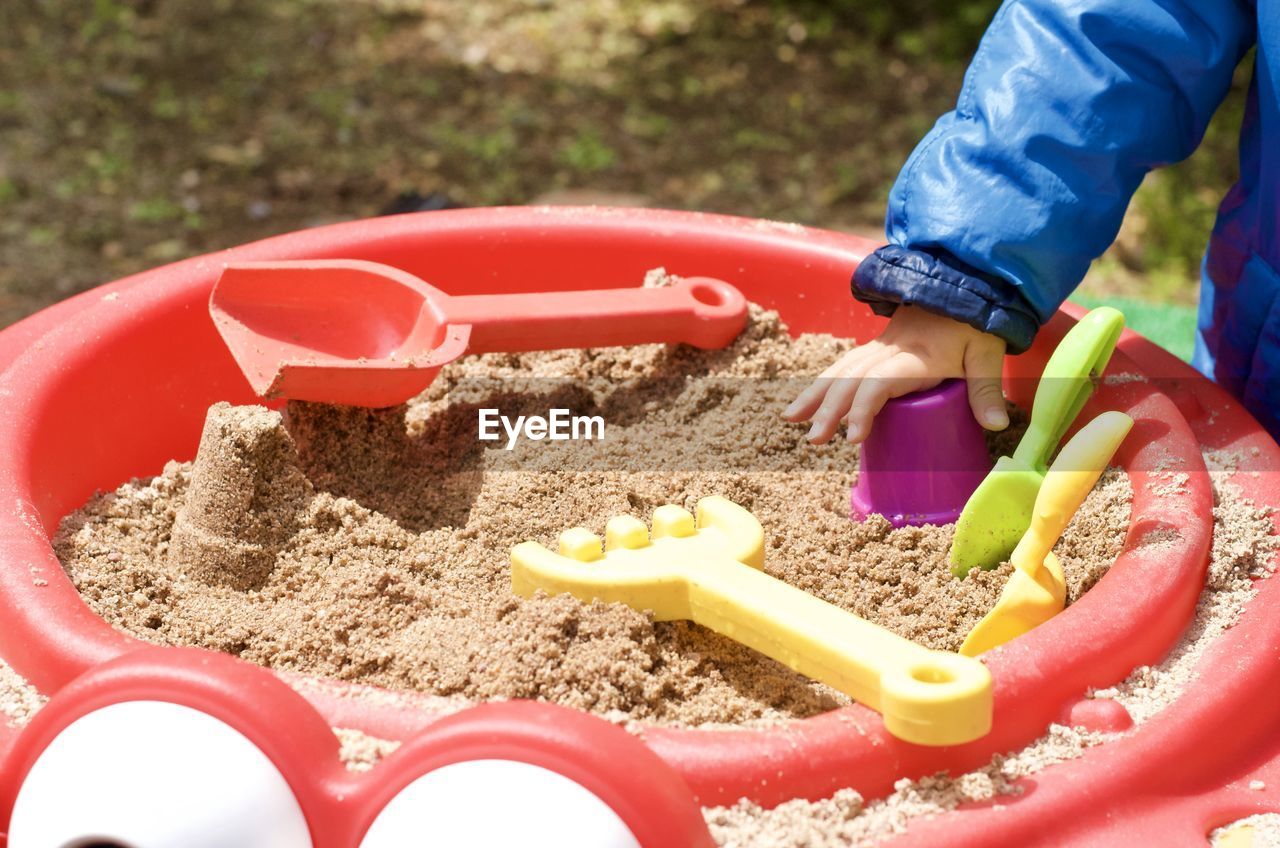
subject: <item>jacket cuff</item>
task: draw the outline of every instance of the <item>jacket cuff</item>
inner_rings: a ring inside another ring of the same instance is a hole
[[[973,268],[945,251],[914,250],[887,244],[878,249],[858,266],[851,282],[852,293],[857,300],[868,304],[875,313],[882,316],[892,315],[899,304],[911,305],[964,323],[1005,340],[1010,353],[1021,353],[1030,346],[1041,324],[1039,318],[1012,283]]]

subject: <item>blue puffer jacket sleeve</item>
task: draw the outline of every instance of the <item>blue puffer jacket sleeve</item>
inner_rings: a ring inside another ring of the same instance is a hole
[[[1013,352],[1021,351],[1083,277],[1089,265],[1114,240],[1128,202],[1148,170],[1187,157],[1198,144],[1215,109],[1229,89],[1233,70],[1254,39],[1252,4],[1239,0],[1007,0],[997,13],[970,66],[955,110],[942,117],[909,158],[892,189],[885,223],[889,244],[864,261],[854,276],[853,293],[881,314],[890,314],[898,303],[911,303],[1005,338]]]

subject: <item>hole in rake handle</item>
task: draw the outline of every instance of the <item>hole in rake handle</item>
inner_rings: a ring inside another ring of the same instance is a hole
[[[910,674],[914,680],[928,684],[940,684],[951,683],[956,680],[955,674],[949,669],[933,666],[918,666],[911,669]]]

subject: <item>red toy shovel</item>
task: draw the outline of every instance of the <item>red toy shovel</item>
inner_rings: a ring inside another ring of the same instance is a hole
[[[440,368],[465,353],[511,352],[651,343],[686,343],[703,348],[725,347],[741,332],[746,320],[746,300],[734,286],[712,278],[690,278],[670,287],[459,296],[448,295],[406,272],[374,262],[348,260],[242,263],[227,266],[211,292],[210,311],[217,328],[254,390],[261,396],[382,408],[406,402],[429,386]]]

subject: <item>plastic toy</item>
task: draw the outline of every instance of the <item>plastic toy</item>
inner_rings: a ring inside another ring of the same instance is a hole
[[[1014,568],[996,604],[967,636],[960,649],[961,654],[972,657],[999,646],[1027,632],[1061,612],[1065,605],[1066,586],[1062,569],[1052,549],[1133,425],[1133,420],[1121,412],[1105,412],[1080,430],[1062,449],[1047,473],[1035,501],[1030,525],[1010,557]]]
[[[876,417],[875,424],[861,448],[859,474],[851,493],[851,519],[862,520],[871,513],[881,513],[894,526],[952,523],[991,467],[983,432],[970,412],[965,381],[949,379],[933,389],[890,400]]]
[[[990,674],[982,664],[946,652],[929,650],[762,572],[765,534],[753,514],[724,498],[712,495],[697,502],[697,517],[672,504],[654,510],[652,539],[644,524],[632,516],[616,516],[607,523],[603,555],[598,537],[580,526],[561,533],[558,554],[535,542],[524,542],[511,550],[513,591],[527,597],[540,590],[553,594],[568,593],[584,601],[621,602],[639,610],[651,610],[658,620],[691,619],[847,694],[883,714],[887,729],[899,738],[921,745],[954,745],[974,740],[990,731],[992,702]]]
[[[297,693],[266,670],[203,649],[145,648],[91,670],[56,694],[23,732],[0,768],[0,843],[12,848],[104,845],[157,848],[389,848],[415,844],[495,846],[516,844],[538,848],[709,848],[713,844],[696,803],[679,776],[631,734],[596,717],[552,705],[521,701],[482,705],[453,714],[407,740],[369,773],[349,772],[339,760],[337,739],[328,725]]]
[[[990,569],[1006,560],[1031,523],[1031,510],[1044,477],[1050,456],[1094,390],[1094,380],[1101,376],[1123,331],[1124,315],[1108,306],[1092,310],[1065,336],[1046,365],[1037,388],[1030,423],[1012,457],[1002,457],[966,504],[957,522],[950,555],[953,573],[962,578],[973,566]]]
[[[793,332],[829,332],[863,341],[877,334],[884,321],[847,301],[849,271],[876,243],[849,235],[733,217],[636,209],[489,208],[403,215],[305,230],[152,270],[79,294],[0,332],[0,656],[39,690],[56,698],[75,678],[145,646],[92,613],[69,580],[49,544],[59,520],[93,494],[194,455],[208,407],[215,401],[259,402],[208,316],[210,291],[225,263],[352,257],[386,263],[430,278],[446,292],[487,294],[565,288],[566,264],[598,286],[630,287],[654,266],[729,280],[752,301],[779,312]],[[820,798],[849,786],[867,798],[883,797],[899,779],[968,771],[1036,739],[1055,720],[1097,729],[1123,728],[1124,708],[1084,696],[1164,657],[1190,623],[1201,590],[1213,532],[1213,498],[1202,450],[1228,450],[1240,460],[1220,478],[1258,504],[1280,504],[1280,449],[1238,402],[1186,365],[1133,333],[1123,335],[1108,370],[1127,379],[1101,381],[1083,416],[1116,408],[1135,420],[1114,461],[1132,482],[1130,531],[1107,575],[1087,594],[1049,621],[981,659],[992,674],[995,706],[991,733],[964,746],[916,746],[888,734],[881,716],[860,704],[775,727],[707,730],[644,726],[640,739],[684,780],[701,805],[731,804],[744,797],[768,807],[796,797]],[[1200,845],[1209,829],[1255,812],[1280,812],[1280,711],[1258,708],[1280,700],[1280,632],[1280,579],[1268,578],[1235,625],[1213,643],[1179,701],[1129,734],[1036,775],[1023,792],[909,824],[894,846]],[[236,702],[245,722],[273,719],[254,740],[287,748],[303,729],[323,722],[411,744],[435,718],[415,697],[282,673],[303,697],[289,702]],[[1083,311],[1069,304],[1044,326],[1028,353],[1005,359],[1005,391],[1014,402],[1028,408],[1046,360]],[[350,830],[321,831],[356,807],[352,801],[318,822],[317,848],[358,848]],[[17,733],[0,721],[0,784],[36,723]],[[636,804],[646,807],[650,770],[642,763],[629,765]],[[187,675],[198,675],[206,655],[180,652],[173,665]],[[1184,485],[1167,486],[1168,473],[1186,474]]]
[[[439,368],[466,353],[510,352],[680,341],[704,348],[723,348],[739,334],[746,320],[746,303],[738,289],[718,279],[690,278],[668,287],[449,296],[406,271],[367,261],[334,260],[228,264],[213,288],[209,308],[215,324],[256,393],[262,396],[383,408],[406,402],[429,386]]]

